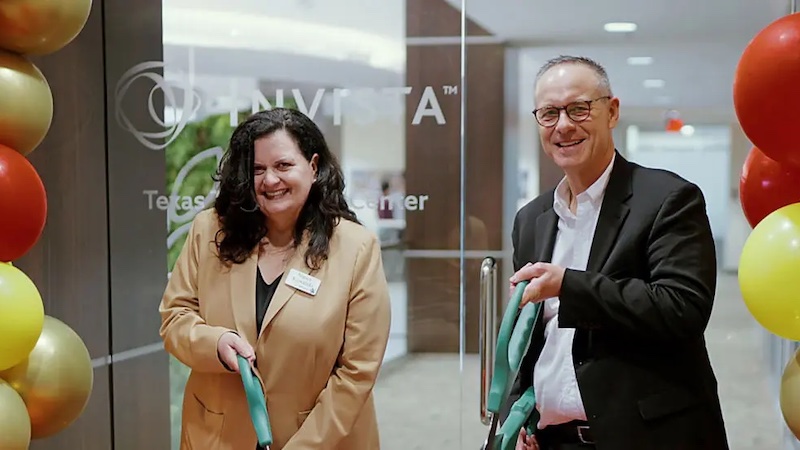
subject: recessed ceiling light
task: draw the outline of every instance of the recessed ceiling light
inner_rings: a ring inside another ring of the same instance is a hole
[[[610,32],[627,33],[636,31],[637,27],[636,23],[624,22],[611,22],[605,24],[604,27],[605,31]]]
[[[661,79],[646,79],[648,80],[644,80],[643,84],[645,88],[663,88],[665,85],[665,81]]]
[[[648,65],[652,64],[653,60],[653,58],[648,56],[639,56],[637,57],[631,57],[627,58],[627,63],[630,65],[637,65],[635,66],[644,65]]]

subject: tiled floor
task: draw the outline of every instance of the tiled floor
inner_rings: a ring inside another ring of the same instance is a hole
[[[376,389],[383,444],[382,450],[478,450],[489,430],[479,421],[479,363],[476,356],[469,356],[460,362],[458,355],[420,355],[389,363]],[[732,450],[787,450],[783,443],[784,427],[777,404],[777,395],[764,356],[765,333],[753,320],[742,303],[735,275],[721,274],[716,306],[706,335],[711,356],[719,382],[723,408]],[[393,354],[401,353],[404,326],[397,324]],[[396,311],[405,321],[403,307],[399,304]],[[402,292],[395,291],[392,298],[398,298]]]

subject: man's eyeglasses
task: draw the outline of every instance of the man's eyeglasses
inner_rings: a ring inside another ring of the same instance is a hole
[[[603,96],[593,100],[577,101],[562,107],[549,106],[537,109],[533,111],[534,116],[539,124],[544,127],[551,127],[556,125],[560,117],[561,110],[565,111],[570,119],[574,122],[581,122],[585,120],[590,116],[592,103],[604,99],[611,99],[611,96]]]

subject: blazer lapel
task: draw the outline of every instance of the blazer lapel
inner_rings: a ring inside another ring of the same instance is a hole
[[[251,345],[255,345],[257,337],[255,314],[255,299],[256,293],[255,280],[258,256],[258,251],[254,251],[245,262],[238,264],[233,264],[231,268],[229,283],[230,295],[234,318],[234,320],[238,333],[246,339]]]
[[[587,267],[587,271],[599,272],[601,271],[625,221],[629,212],[627,202],[632,193],[629,163],[623,158],[617,154],[605,193],[594,236]]]
[[[305,253],[308,247],[308,243],[309,237],[307,232],[302,241],[297,247],[294,254],[287,263],[285,270],[278,286],[270,302],[262,324],[261,330],[259,330],[259,338],[270,323],[296,292],[295,288],[288,286],[286,281],[291,271],[295,270],[305,274],[310,274],[311,270],[305,263]]]
[[[243,337],[253,346],[257,343],[262,332],[294,294],[295,289],[288,286],[286,282],[289,272],[293,269],[310,275],[310,270],[305,264],[305,252],[308,246],[308,238],[307,234],[287,264],[284,274],[270,302],[260,330],[256,329],[255,311],[256,282],[258,259],[258,251],[254,250],[245,262],[232,265],[229,280],[229,289],[235,325],[238,332]]]

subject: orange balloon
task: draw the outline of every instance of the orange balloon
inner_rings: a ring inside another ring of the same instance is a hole
[[[733,96],[735,111],[742,129],[751,142],[773,160],[782,163],[800,167],[800,148],[797,144],[795,129],[800,121],[800,60],[800,12],[779,18],[760,31],[745,48],[736,69],[733,86]]]

